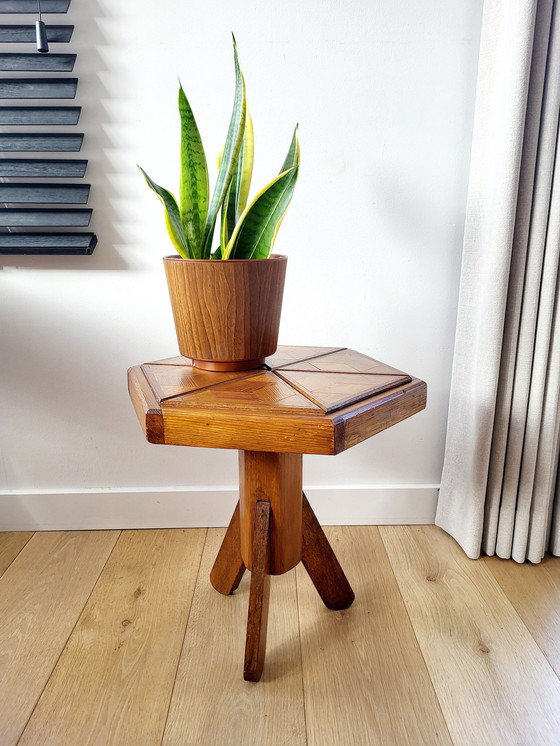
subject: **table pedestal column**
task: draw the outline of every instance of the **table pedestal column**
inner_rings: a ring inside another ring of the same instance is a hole
[[[271,510],[270,523],[270,575],[280,575],[295,567],[302,560],[302,455],[266,452],[239,451],[240,528],[240,546],[241,556],[247,569],[253,570],[252,564],[255,512],[258,501],[264,500],[269,502]]]

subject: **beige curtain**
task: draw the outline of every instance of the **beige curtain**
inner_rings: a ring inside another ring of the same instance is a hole
[[[482,553],[523,561],[539,562],[547,550],[560,556],[560,488],[557,480],[560,426],[560,325],[559,294],[560,219],[560,161],[558,142],[560,99],[560,10],[555,0],[485,0],[483,21],[459,305],[445,457],[436,523],[456,538],[469,557],[476,558]]]

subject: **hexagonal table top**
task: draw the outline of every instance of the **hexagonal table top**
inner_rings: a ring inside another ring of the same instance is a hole
[[[129,371],[129,388],[137,414],[150,442],[182,445],[298,453],[337,453],[423,409],[426,401],[426,384],[391,366],[347,348],[281,346],[260,369],[236,372],[214,372],[193,367],[190,360],[180,356],[136,366]]]

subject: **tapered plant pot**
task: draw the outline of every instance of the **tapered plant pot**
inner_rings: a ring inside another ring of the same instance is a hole
[[[195,366],[209,370],[242,370],[256,368],[264,363],[265,358],[276,352],[287,261],[287,256],[273,255],[269,259],[253,260],[189,260],[174,256],[164,257],[164,263],[180,353],[192,359]]]

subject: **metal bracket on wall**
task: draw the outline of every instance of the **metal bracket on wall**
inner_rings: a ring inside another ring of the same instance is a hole
[[[76,153],[81,150],[84,134],[73,131],[60,131],[60,125],[74,127],[79,121],[81,106],[43,105],[42,100],[75,99],[79,79],[65,76],[73,70],[77,55],[54,52],[41,54],[33,50],[12,52],[0,46],[0,72],[9,75],[0,79],[0,254],[45,254],[50,255],[91,254],[97,243],[95,233],[74,231],[59,232],[61,228],[83,228],[89,225],[92,212],[90,208],[72,208],[67,205],[85,205],[89,200],[90,185],[83,183],[62,183],[56,179],[81,179],[86,175],[87,159],[28,157],[36,153]],[[35,24],[0,24],[0,44],[35,44]],[[37,14],[37,0],[0,0],[0,14]],[[71,25],[46,24],[48,44],[69,43],[75,27]],[[67,13],[70,0],[41,0],[41,13],[46,14]],[[43,127],[56,126],[56,132],[45,129],[33,131],[36,126]],[[24,105],[24,100],[38,99],[37,105]],[[25,73],[46,73],[48,77],[33,77]]]

